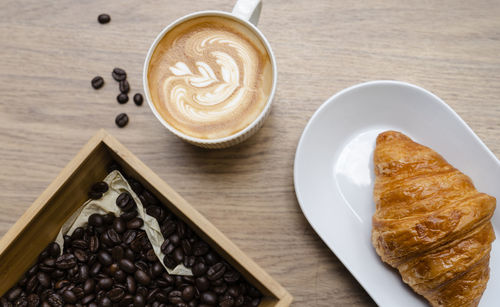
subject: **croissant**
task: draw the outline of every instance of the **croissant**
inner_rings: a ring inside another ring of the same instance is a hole
[[[429,148],[414,142],[404,134],[394,131],[386,131],[377,137],[374,155],[375,181],[373,194],[377,212],[373,215],[372,243],[382,260],[399,271],[403,281],[409,285],[415,292],[425,297],[432,306],[477,306],[486,287],[489,277],[489,264],[491,245],[495,238],[494,230],[490,221],[496,206],[496,199],[488,194],[477,192],[470,178],[456,169],[437,153]]]

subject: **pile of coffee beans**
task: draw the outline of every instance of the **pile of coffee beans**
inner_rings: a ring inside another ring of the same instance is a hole
[[[91,215],[85,228],[78,228],[70,235],[65,235],[63,248],[54,242],[48,245],[39,256],[36,263],[25,274],[18,283],[0,299],[0,306],[96,306],[139,306],[166,307],[219,306],[223,307],[240,306],[258,306],[262,296],[260,292],[246,281],[234,268],[225,261],[206,243],[202,240],[186,225],[161,204],[156,197],[136,180],[129,178],[129,183],[146,209],[147,214],[154,217],[158,222],[165,240],[161,248],[165,256],[162,260],[167,267],[172,268],[181,263],[192,270],[193,276],[170,275],[162,265],[154,252],[146,234],[141,228],[145,224],[136,211],[137,205],[131,195],[125,192],[117,197],[116,204],[122,211],[121,216],[95,214]],[[105,182],[98,182],[92,186],[89,195],[100,197],[108,188]]]

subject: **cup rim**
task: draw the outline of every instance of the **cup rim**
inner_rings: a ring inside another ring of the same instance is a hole
[[[143,67],[143,89],[149,106],[156,117],[167,129],[175,135],[189,142],[209,145],[223,143],[236,139],[244,135],[255,127],[259,123],[263,120],[268,113],[275,95],[277,80],[277,68],[275,56],[268,41],[261,31],[256,26],[250,22],[240,18],[231,13],[217,10],[206,10],[192,13],[182,16],[166,26],[156,37],[149,49]],[[148,71],[151,58],[154,51],[159,43],[168,32],[178,25],[184,22],[200,16],[223,16],[237,21],[243,24],[254,32],[263,43],[270,58],[273,71],[272,85],[270,94],[264,107],[256,118],[248,125],[243,129],[238,132],[222,138],[210,139],[204,139],[191,136],[184,133],[175,128],[166,121],[159,113],[153,103],[149,89],[148,80]]]

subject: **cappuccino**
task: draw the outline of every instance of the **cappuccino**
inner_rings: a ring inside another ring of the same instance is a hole
[[[203,16],[188,20],[171,29],[159,42],[151,57],[147,74],[149,91],[155,108],[164,120],[180,132],[193,137],[203,139],[217,139],[233,135],[249,126],[261,113],[266,105],[273,85],[273,72],[270,57],[263,43],[253,31],[237,21],[223,16]]]

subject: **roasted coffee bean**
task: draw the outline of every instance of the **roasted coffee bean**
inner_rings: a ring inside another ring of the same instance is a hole
[[[168,255],[165,255],[163,261],[164,265],[170,269],[174,269],[175,268],[177,264],[173,258]]]
[[[160,262],[156,261],[152,266],[151,273],[152,273],[152,277],[154,278],[159,276],[163,273],[164,269]]]
[[[127,276],[126,279],[126,287],[128,292],[133,294],[135,293],[137,288],[135,279],[131,276]]]
[[[90,252],[95,253],[99,248],[99,238],[95,235],[91,236],[90,235],[89,242],[89,248]]]
[[[97,284],[100,289],[105,290],[110,290],[113,285],[113,279],[107,277],[99,280]]]
[[[107,296],[109,297],[112,302],[118,302],[125,296],[125,292],[122,288],[116,287],[107,292]]]
[[[97,256],[100,263],[104,265],[104,266],[108,266],[112,264],[113,262],[112,256],[108,253],[104,251],[100,251]]]
[[[136,270],[134,276],[138,283],[139,283],[146,286],[150,284],[151,280],[150,276],[148,274],[141,270]]]
[[[112,256],[113,260],[117,262],[124,258],[124,249],[120,246],[114,246],[112,250]]]
[[[213,280],[211,281],[211,285],[212,287],[216,287],[220,286],[226,282],[222,279],[224,278],[218,278],[220,279]]]
[[[71,240],[79,240],[83,238],[85,231],[82,227],[77,227],[70,236]]]
[[[116,97],[118,98],[116,98],[119,104],[124,104],[128,102],[129,98],[127,94],[121,93]]]
[[[86,305],[95,300],[95,294],[91,293],[92,294],[89,294],[85,296],[81,299],[81,303],[85,305]]]
[[[45,288],[49,288],[51,284],[51,280],[49,275],[47,273],[43,272],[38,272],[38,274],[36,276],[41,286]]]
[[[165,209],[159,206],[153,205],[148,207],[147,206],[146,213],[149,215],[155,218],[159,223],[163,222],[163,221],[165,217]]]
[[[39,285],[39,280],[38,282],[37,276],[32,276],[32,277],[28,279],[25,285],[25,288],[28,293],[29,293],[33,292],[35,288]]]
[[[210,281],[204,276],[202,276],[195,279],[195,284],[197,288],[200,292],[208,290],[210,286]]]
[[[138,229],[143,226],[144,223],[142,219],[138,217],[136,217],[126,223],[127,230],[128,229]]]
[[[128,94],[130,90],[129,82],[127,80],[123,80],[119,82],[119,88],[120,92],[124,94]]]
[[[192,286],[186,286],[182,291],[182,298],[185,302],[189,302],[190,301],[194,298],[195,294],[195,288]]]
[[[175,263],[180,263],[182,262],[184,258],[184,254],[182,249],[183,248],[177,247],[172,254],[173,259],[177,262]]]
[[[128,123],[129,119],[127,114],[125,113],[121,113],[116,116],[115,121],[116,125],[121,128],[126,126]]]
[[[170,254],[175,250],[175,246],[171,243],[170,243],[163,249],[162,250],[164,254]],[[171,241],[169,240],[168,240],[169,242]]]
[[[191,255],[192,253],[192,249],[191,244],[188,239],[183,239],[181,242],[181,246],[183,251],[185,255]]]
[[[134,102],[137,106],[141,106],[143,103],[143,98],[142,94],[138,93],[136,93],[133,97]]]
[[[211,265],[213,265],[217,263],[219,259],[219,258],[213,251],[209,251],[205,256],[206,264]]]
[[[209,251],[209,247],[206,243],[202,241],[197,241],[199,242],[194,243],[193,248],[193,254],[196,256],[200,256],[204,255]]]
[[[126,224],[124,220],[120,217],[118,218],[116,218],[113,223],[113,229],[119,234],[123,233],[127,230],[126,228]]]
[[[192,272],[195,277],[197,277],[201,276],[207,272],[208,268],[204,263],[198,262],[200,263],[196,263],[192,268]]]
[[[77,298],[75,294],[72,291],[68,290],[67,290],[62,293],[62,296],[65,302],[73,304],[77,302]]]
[[[129,259],[127,260],[133,261],[135,260],[135,256],[134,252],[130,249],[129,248],[125,250],[124,254],[124,258]]]
[[[37,294],[33,293],[27,297],[27,300],[28,306],[33,307],[39,306],[40,302],[41,302],[40,298]]]
[[[257,298],[255,297],[260,297],[260,293],[257,289],[252,286],[248,286],[247,289],[247,294],[252,297]]]
[[[92,226],[99,227],[103,225],[104,223],[104,219],[102,215],[97,213],[93,213],[95,214],[90,215],[88,219],[88,224]]]
[[[173,234],[176,230],[177,226],[175,222],[170,220],[170,221],[165,222],[161,230],[164,237],[167,237]]]
[[[80,281],[84,281],[88,279],[89,277],[89,269],[87,265],[81,265],[78,269],[78,276],[80,280]]]
[[[50,256],[54,257],[58,257],[60,254],[61,250],[59,244],[55,242],[51,242],[47,248],[47,250]]]
[[[91,81],[91,86],[96,90],[101,88],[104,84],[104,79],[100,76],[95,76]]]
[[[229,295],[233,297],[235,297],[239,296],[239,290],[238,286],[234,285],[230,286],[229,286],[226,292]]]
[[[108,235],[106,230],[106,232],[102,233],[100,239],[100,243],[101,243],[107,246],[107,247],[111,247],[115,245],[111,240]]]
[[[98,17],[98,22],[101,24],[105,24],[109,23],[111,19],[110,15],[106,14],[100,14]]]
[[[223,277],[224,274],[226,270],[226,266],[221,262],[218,263],[210,267],[207,271],[207,275],[208,279],[212,281],[220,278]]]
[[[138,294],[134,296],[133,303],[134,307],[144,307],[146,303],[146,302],[143,295]]]
[[[130,306],[135,306],[133,305],[134,301],[134,296],[130,294],[126,294],[123,298],[119,303],[119,306],[123,307]]]
[[[128,245],[129,244],[136,238],[137,232],[134,230],[128,230],[124,233],[123,238],[123,242]]]
[[[205,291],[207,292],[203,292],[200,297],[201,302],[206,303],[204,304],[215,305],[217,302],[217,296],[214,292],[210,291]]]
[[[112,306],[112,301],[107,296],[103,296],[99,301],[99,304],[97,304],[101,307],[108,307]]]
[[[87,279],[84,283],[83,285],[83,289],[85,294],[89,294],[93,292],[94,292],[95,286],[95,281],[92,279]]]
[[[117,197],[116,201],[116,205],[121,209],[124,211],[129,211],[130,207],[134,205],[130,203],[134,202],[133,201],[133,199],[131,195],[127,192],[123,192]]]
[[[75,257],[78,261],[83,263],[88,262],[88,254],[83,250],[79,249],[75,249],[74,251],[74,255]]]
[[[6,293],[5,298],[6,296],[7,300],[11,302],[15,300],[19,297],[22,292],[22,288],[18,287],[14,287]]]
[[[233,283],[237,282],[240,278],[240,274],[236,271],[231,269],[226,271],[223,276],[224,280],[229,283]]]
[[[108,191],[109,187],[107,183],[103,181],[99,181],[101,182],[97,182],[92,185],[91,190],[98,192],[104,193],[104,192]]]
[[[157,259],[157,257],[153,249],[148,249],[145,255],[146,260],[150,261],[151,262],[155,262]]]
[[[178,290],[172,290],[168,295],[168,301],[173,304],[176,304],[183,303],[182,294],[182,292]]]
[[[102,266],[100,262],[97,262],[93,264],[90,269],[90,275],[95,276],[100,272]]]
[[[104,193],[93,191],[92,190],[88,192],[88,196],[90,199],[97,200],[101,198],[102,198],[103,194]]]
[[[127,275],[127,273],[126,272],[122,270],[119,270],[115,272],[114,277],[115,280],[120,283],[123,282],[125,282]]]
[[[35,275],[38,271],[38,264],[33,265],[26,273],[26,276],[30,277],[31,276]]]
[[[65,270],[69,269],[75,266],[77,262],[75,257],[71,254],[63,254],[57,258],[55,264],[58,269]]]
[[[55,289],[58,290],[68,287],[71,283],[67,280],[60,280],[56,282],[54,286]]]
[[[141,270],[145,272],[148,271],[148,267],[147,263],[141,260],[137,261],[136,261],[135,265],[137,269]]]
[[[51,293],[48,297],[47,300],[50,305],[54,307],[58,307],[63,306],[64,302],[62,298],[59,294],[55,293]]]
[[[108,213],[104,215],[103,214],[104,223],[108,225],[112,224],[115,218],[115,217],[114,213],[110,212]]]
[[[180,238],[178,234],[176,233],[175,233],[169,236],[170,243],[171,242],[174,246],[178,246],[180,243]]]
[[[116,81],[120,81],[125,80],[127,76],[125,71],[123,69],[119,68],[114,68],[112,72],[112,76]]]
[[[219,295],[223,294],[227,289],[227,284],[225,283],[223,283],[220,285],[212,288],[215,293]]]
[[[113,245],[117,245],[121,243],[121,238],[119,234],[112,228],[109,228],[106,233],[108,238],[109,238]]]
[[[115,275],[115,274],[119,269],[120,271],[119,265],[116,263],[114,263],[108,267],[109,273],[109,275]]]
[[[122,219],[127,222],[128,221],[134,218],[138,215],[138,212],[135,210],[131,210],[133,211],[124,212],[121,216]]]
[[[78,249],[87,249],[88,247],[88,243],[85,241],[81,239],[76,240],[72,241],[72,247]]]
[[[192,268],[196,261],[196,260],[195,256],[185,256],[183,261],[183,265],[188,268]]]
[[[124,258],[119,261],[119,265],[122,270],[130,274],[134,273],[136,269],[135,265],[129,260]]]

